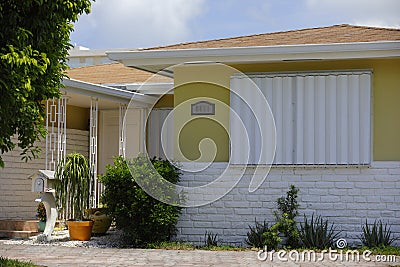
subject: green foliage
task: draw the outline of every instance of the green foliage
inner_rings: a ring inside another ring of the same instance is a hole
[[[43,203],[44,202],[40,202],[37,207],[37,218],[41,221],[45,221],[43,222],[47,221],[47,216],[45,207]]]
[[[105,174],[100,177],[100,181],[106,186],[102,196],[102,201],[106,208],[108,214],[115,218],[116,227],[125,233],[125,242],[127,245],[144,246],[150,243],[168,241],[176,232],[176,225],[180,211],[180,207],[168,205],[153,198],[138,185],[137,180],[140,179],[142,183],[149,183],[155,191],[159,190],[156,185],[152,183],[157,175],[154,172],[152,163],[148,161],[145,156],[141,154],[136,158],[129,162],[129,168],[126,160],[121,157],[115,157],[113,166],[106,166],[107,170]],[[164,175],[165,179],[172,183],[178,182],[180,173],[176,167],[167,161],[153,159],[152,161],[157,172]]]
[[[297,210],[299,206],[297,202],[297,194],[299,190],[294,185],[290,185],[290,189],[286,192],[286,197],[281,197],[277,199],[278,212],[274,212],[276,223],[270,227],[268,225],[264,220],[263,224],[255,222],[255,227],[249,226],[250,231],[247,234],[246,243],[251,246],[259,248],[266,246],[271,249],[277,248],[282,241],[280,234],[284,235],[287,239],[285,245],[294,248],[299,246],[299,233],[296,224],[295,218],[298,214]]]
[[[30,262],[24,262],[12,259],[5,258],[1,256],[0,257],[0,266],[3,267],[34,267],[38,266]]]
[[[328,226],[328,220],[323,220],[322,216],[317,216],[314,220],[314,214],[312,214],[311,221],[306,220],[308,219],[304,215],[304,225],[300,224],[301,228],[300,229],[300,238],[302,243],[304,247],[308,248],[325,249],[331,247],[333,247],[335,239],[339,236],[340,232],[335,233],[335,230],[333,222],[330,228]]]
[[[263,234],[269,230],[269,227],[265,220],[264,221],[263,223],[257,222],[255,219],[255,225],[254,227],[249,225],[249,231],[247,234],[247,239],[245,240],[248,245],[257,248],[263,248],[265,244],[265,238]]]
[[[27,0],[23,1],[0,1],[0,119],[0,155],[13,149],[17,146],[22,149],[21,155],[24,160],[28,160],[37,156],[41,150],[33,143],[46,135],[44,124],[45,111],[43,101],[60,95],[61,79],[65,76],[64,72],[67,68],[66,59],[70,45],[69,37],[73,27],[73,22],[77,21],[79,14],[90,12],[90,0],[54,0],[50,1],[36,0]],[[4,162],[0,156],[0,167],[4,167]],[[12,139],[13,135],[17,136],[17,141]]]
[[[299,191],[294,185],[290,185],[290,188],[288,192],[287,190],[286,197],[279,197],[277,201],[278,209],[281,213],[282,214],[286,214],[287,218],[292,220],[298,215],[298,211],[297,210],[299,206],[297,202],[297,195]]]
[[[278,231],[284,235],[287,239],[285,245],[289,247],[294,248],[299,246],[299,233],[295,219],[298,214],[298,209],[299,205],[297,201],[298,194],[299,190],[294,185],[290,185],[290,189],[286,193],[286,197],[281,197],[277,199],[277,203],[279,214],[278,212],[274,212],[275,217]]]
[[[390,226],[388,227],[387,223],[383,224],[381,220],[377,221],[376,219],[373,224],[369,225],[366,219],[365,225],[362,226],[362,230],[363,232],[361,236],[359,237],[363,245],[370,248],[383,247],[389,246],[397,239],[393,237],[391,237],[392,233],[390,229]]]
[[[214,247],[218,246],[218,234],[214,234],[210,231],[211,232],[206,231],[205,234],[205,246],[208,247]]]
[[[279,236],[279,226],[278,224],[274,224],[268,231],[263,234],[264,240],[264,245],[267,246],[268,249],[274,249],[278,248],[279,245],[282,240]]]
[[[90,191],[94,186],[94,179],[93,174],[90,170],[87,159],[81,153],[71,153],[66,156],[65,162],[60,161],[57,167],[57,171],[55,172],[56,186],[56,201],[60,210],[65,213],[67,219],[83,220],[83,213],[85,209],[89,208],[90,198],[94,193]]]

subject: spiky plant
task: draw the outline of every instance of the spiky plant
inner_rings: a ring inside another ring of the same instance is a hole
[[[57,167],[57,170],[55,174],[56,184],[56,199],[59,209],[64,213],[65,219],[83,220],[83,211],[89,207],[90,202],[90,198],[92,194],[91,190],[94,184],[94,177],[90,170],[87,159],[82,154],[74,152],[67,155],[65,162],[60,162]]]
[[[300,227],[300,239],[304,247],[309,248],[325,249],[326,248],[333,247],[334,241],[339,235],[341,231],[335,233],[334,223],[329,228],[328,224],[328,220],[324,220],[320,215],[315,218],[313,213],[310,222],[304,215],[304,226],[301,222]]]
[[[211,247],[218,246],[218,242],[217,237],[218,239],[218,234],[214,234],[210,231],[211,232],[206,231],[205,234],[205,246],[207,247]]]
[[[395,240],[398,240],[396,238],[392,237],[392,233],[389,225],[389,228],[386,222],[384,225],[381,220],[377,221],[376,219],[373,224],[369,225],[366,219],[364,226],[363,224],[362,229],[363,233],[359,238],[363,245],[368,247],[370,248],[390,246]]]
[[[263,234],[268,231],[269,231],[269,227],[265,220],[264,221],[263,223],[257,222],[255,219],[255,225],[254,227],[249,225],[249,230],[250,230],[247,234],[247,236],[246,243],[250,246],[257,248],[263,248],[265,243],[265,238]]]

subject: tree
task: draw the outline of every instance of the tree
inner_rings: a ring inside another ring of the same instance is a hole
[[[51,98],[60,96],[61,79],[65,76],[64,72],[67,68],[66,59],[68,51],[71,47],[69,36],[73,29],[73,24],[83,12],[90,13],[91,0],[1,0],[0,5],[0,166],[5,167],[1,154],[11,151],[17,146],[22,149],[22,159],[27,160],[37,157],[40,149],[33,143],[46,135],[44,123],[45,113],[44,101]],[[17,142],[13,137],[17,137]]]

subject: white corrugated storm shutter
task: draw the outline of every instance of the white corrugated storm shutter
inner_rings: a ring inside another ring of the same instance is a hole
[[[168,119],[166,124],[166,120],[172,109],[166,108],[161,108],[159,109],[153,109],[150,113],[147,125],[148,134],[147,145],[147,152],[150,157],[154,157],[165,159],[171,159],[173,154],[173,138],[174,130],[173,119],[172,117]],[[173,116],[172,114],[169,116]],[[164,129],[161,128],[164,127]]]
[[[275,120],[276,132],[276,151],[274,164],[296,165],[321,165],[362,165],[371,163],[371,71],[355,71],[350,72],[295,73],[281,74],[268,73],[249,75],[236,75],[231,77],[231,91],[245,96],[245,101],[239,98],[237,94],[231,93],[231,107],[245,123],[245,127],[250,137],[250,155],[249,164],[268,163],[259,160],[259,151],[257,145],[262,137],[259,130],[264,127],[256,125],[254,118],[264,107],[260,107],[259,99],[253,97],[256,84],[268,101]],[[236,136],[239,132],[235,130],[236,124],[235,120],[231,115],[231,156],[235,164],[245,164],[244,160],[235,154],[241,151],[240,146],[243,142],[233,143],[241,138]]]

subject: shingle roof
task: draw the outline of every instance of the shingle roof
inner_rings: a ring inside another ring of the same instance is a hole
[[[145,49],[143,50],[178,49],[203,48],[246,47],[257,46],[291,45],[310,44],[345,43],[360,42],[391,41],[400,40],[400,29],[381,28],[362,26],[356,26],[344,24],[326,27],[312,28],[279,32],[252,35],[212,40],[176,44],[172,45],[155,47]]]
[[[150,82],[173,82],[169,78],[157,75],[158,76],[153,77],[153,73],[148,72],[124,66],[122,63],[111,63],[109,64],[105,64],[89,66],[71,69],[67,70],[67,75],[72,79],[78,80],[91,83],[98,84],[122,84],[139,83],[146,82],[150,78],[151,78]]]

